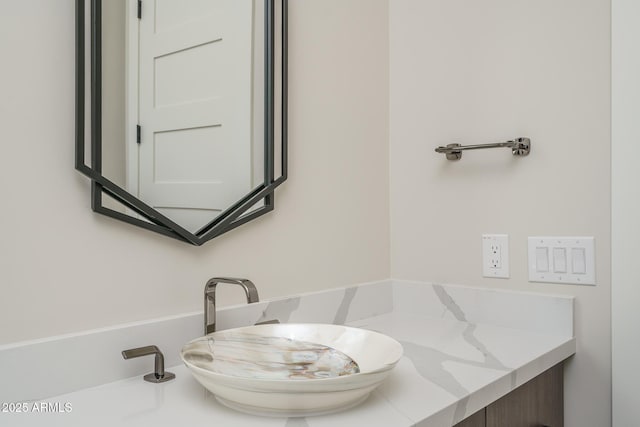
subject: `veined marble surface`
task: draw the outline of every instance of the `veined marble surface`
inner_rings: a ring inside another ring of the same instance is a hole
[[[334,378],[350,375],[360,372],[358,364],[350,357],[340,351],[325,345],[282,337],[270,336],[261,337],[248,334],[238,334],[237,336],[216,338],[210,336],[198,339],[187,345],[183,351],[184,360],[199,368],[219,374],[241,378],[275,380],[300,380]]]
[[[176,380],[160,385],[145,383],[140,376],[42,400],[27,402],[11,398],[12,383],[3,381],[1,388],[5,389],[0,404],[21,404],[26,413],[15,413],[16,407],[0,407],[0,426],[123,426],[194,425],[306,427],[363,425],[386,427],[449,427],[575,353],[575,339],[573,335],[573,298],[409,282],[382,282],[268,303],[249,319],[279,317],[281,321],[332,322],[383,332],[401,342],[404,348],[404,355],[388,379],[361,405],[337,414],[304,418],[265,418],[238,413],[221,405],[195,381],[184,366],[166,368],[178,375]],[[310,298],[314,296],[333,303],[322,306]],[[0,369],[6,370],[2,355],[0,348]],[[152,363],[144,363],[147,372]],[[117,354],[124,347],[112,349]],[[249,307],[242,310],[254,310],[258,307]]]

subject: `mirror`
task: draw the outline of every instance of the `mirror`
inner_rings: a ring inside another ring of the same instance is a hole
[[[201,244],[273,209],[274,191],[286,178],[287,0],[77,0],[76,111],[76,168],[92,179],[92,208],[97,212],[197,245]],[[84,77],[89,68],[90,80]]]

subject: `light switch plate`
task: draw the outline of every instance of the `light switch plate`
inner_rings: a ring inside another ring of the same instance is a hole
[[[528,237],[528,244],[529,282],[555,283],[585,285],[595,285],[595,239],[591,237]]]
[[[482,236],[483,264],[483,277],[500,278],[509,278],[509,258],[508,235],[490,235],[486,234]]]

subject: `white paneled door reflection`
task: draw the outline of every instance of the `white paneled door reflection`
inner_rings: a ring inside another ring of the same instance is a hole
[[[253,25],[254,13],[252,0],[158,0],[145,2],[139,26],[139,111],[139,121],[142,128],[139,150],[139,198],[194,233],[250,191],[252,180],[252,101],[253,75]]]

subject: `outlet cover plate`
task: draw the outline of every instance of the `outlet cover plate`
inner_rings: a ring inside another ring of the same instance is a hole
[[[595,237],[556,237],[540,236],[540,237],[528,237],[529,281],[534,282],[585,285],[596,285],[595,264]]]
[[[483,234],[482,239],[483,267],[483,277],[496,278],[510,278],[509,265],[509,260],[508,235],[504,234]]]

